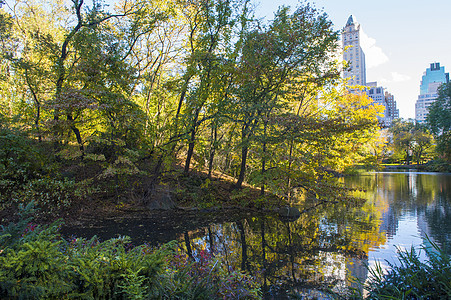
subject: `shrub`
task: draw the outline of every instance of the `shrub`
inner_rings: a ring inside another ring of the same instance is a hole
[[[47,225],[34,225],[30,216],[35,213],[32,202],[20,211],[21,217],[19,222],[0,227],[0,299],[66,299],[70,298],[83,299],[225,299],[245,298],[252,299],[259,297],[259,290],[252,278],[241,273],[224,268],[220,257],[215,257],[203,251],[193,260],[175,250],[178,243],[171,242],[157,249],[144,245],[133,247],[128,237],[120,237],[101,242],[95,237],[89,240],[80,238],[63,239],[59,234],[60,222]]]
[[[443,159],[437,159],[430,161],[425,165],[425,169],[428,171],[439,172],[451,172],[451,162],[449,162]]]
[[[51,169],[52,165],[44,155],[45,149],[44,144],[39,144],[28,138],[22,133],[18,131],[6,128],[0,128],[0,209],[19,203],[30,203],[33,199],[38,207],[45,208],[45,213],[52,213],[54,210],[69,206],[70,202],[74,195],[78,190],[73,180],[59,178],[58,176],[53,176]]]
[[[420,261],[419,254],[413,248],[409,251],[401,251],[399,258],[399,265],[395,265],[389,264],[391,269],[385,274],[379,264],[375,268],[370,270],[370,280],[364,287],[368,292],[367,299],[451,299],[451,270],[450,257],[435,244],[429,240],[433,247],[423,246],[421,250],[426,252],[428,259],[424,262]]]
[[[27,179],[35,176],[37,171],[41,168],[43,162],[39,153],[33,145],[33,141],[29,139],[22,133],[18,131],[6,128],[0,128],[0,179],[6,180],[10,180],[22,183],[26,181]]]
[[[155,290],[154,297],[166,299],[260,299],[260,289],[258,284],[255,279],[239,271],[224,266],[222,257],[213,255],[212,253],[206,250],[200,250],[191,257],[182,253],[172,256],[169,261],[168,270],[164,278],[160,283],[159,288]]]

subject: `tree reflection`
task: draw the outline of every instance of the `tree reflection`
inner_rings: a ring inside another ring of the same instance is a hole
[[[227,253],[219,253],[228,258],[232,268],[238,267],[261,278],[263,291],[269,295],[275,292],[279,295],[288,289],[302,291],[303,289],[312,290],[343,289],[350,285],[350,276],[366,277],[366,269],[362,263],[366,259],[369,245],[376,246],[385,241],[379,231],[378,217],[373,216],[377,213],[371,210],[373,206],[362,207],[363,212],[356,207],[349,209],[344,205],[334,206],[319,207],[301,215],[295,222],[284,222],[276,216],[255,217],[233,223],[210,226],[209,236],[223,246],[219,249]],[[205,244],[193,241],[193,247],[198,247]],[[348,221],[354,218],[360,218],[360,221]],[[337,223],[338,219],[345,223]]]
[[[239,268],[261,278],[263,292],[269,297],[275,293],[280,296],[287,290],[296,291],[298,294],[332,290],[341,292],[354,285],[351,279],[356,278],[364,282],[367,276],[368,253],[386,244],[388,238],[394,235],[400,218],[407,213],[414,213],[423,217],[418,219],[419,226],[424,223],[423,233],[430,235],[434,241],[449,247],[451,223],[449,203],[450,197],[450,182],[449,177],[442,180],[438,176],[418,174],[391,174],[378,173],[346,179],[345,184],[366,189],[359,195],[366,198],[367,202],[341,203],[316,207],[315,200],[307,200],[300,209],[315,207],[304,212],[297,220],[290,222],[281,219],[277,216],[255,216],[231,223],[211,225],[208,230],[211,251],[218,251],[227,258],[231,267]],[[197,247],[200,243],[193,242]],[[223,245],[215,247],[211,245]]]
[[[415,173],[376,173],[360,176],[343,178],[343,184],[365,190],[355,194],[367,200],[318,206],[317,200],[307,198],[299,209],[303,212],[298,219],[290,222],[275,215],[260,215],[243,212],[238,210],[221,216],[210,213],[202,214],[198,212],[176,216],[173,212],[165,217],[160,217],[160,222],[151,219],[147,224],[143,219],[105,225],[115,234],[119,233],[148,240],[166,242],[177,238],[189,256],[195,257],[199,250],[207,250],[222,257],[227,270],[242,269],[261,279],[263,292],[269,297],[273,295],[281,296],[287,289],[300,295],[316,291],[320,299],[322,291],[329,289],[340,292],[352,286],[350,278],[356,278],[364,282],[368,274],[365,266],[368,262],[369,253],[394,239],[398,229],[398,224],[403,218],[414,216],[419,231],[423,237],[429,236],[432,240],[446,249],[449,254],[451,250],[451,176]],[[120,232],[126,227],[133,227],[137,232]]]
[[[424,238],[429,237],[435,242],[442,246],[449,254],[451,250],[451,211],[450,206],[451,182],[450,180],[451,176],[443,174],[427,174],[411,172],[405,173],[377,173],[364,176],[358,176],[346,179],[346,183],[355,186],[364,187],[367,189],[366,196],[369,201],[373,201],[380,209],[382,213],[381,217],[384,222],[382,228],[387,232],[388,237],[395,236],[397,229],[397,225],[401,216],[412,214],[416,215],[418,228]]]

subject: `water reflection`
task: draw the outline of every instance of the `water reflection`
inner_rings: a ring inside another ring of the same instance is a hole
[[[91,228],[76,232],[74,228],[67,228],[66,231],[86,236],[97,234],[107,238],[114,233],[130,235],[135,241],[166,242],[173,239],[180,240],[186,252],[190,254],[206,249],[223,256],[228,265],[245,270],[261,279],[266,298],[270,299],[276,295],[278,299],[292,293],[314,297],[323,297],[327,291],[343,292],[352,285],[350,278],[356,278],[363,282],[368,276],[366,265],[373,265],[375,261],[396,263],[396,247],[409,248],[426,242],[426,235],[451,253],[451,220],[450,216],[451,180],[450,174],[402,173],[374,173],[343,179],[345,184],[367,190],[361,194],[367,201],[362,204],[339,204],[317,207],[302,214],[297,220],[289,222],[274,215],[259,215],[237,211],[219,215],[210,212],[172,213],[162,213],[158,218],[126,220],[119,224],[102,222]],[[307,203],[303,206],[312,207],[315,203]]]
[[[405,173],[376,173],[346,179],[346,184],[354,186],[366,187],[367,191],[366,196],[369,202],[375,203],[376,208],[380,210],[382,223],[380,230],[386,233],[388,241],[402,247],[410,247],[412,243],[417,245],[426,241],[426,235],[450,254],[451,248],[451,222],[450,218],[451,180],[451,174],[422,173],[407,172]]]

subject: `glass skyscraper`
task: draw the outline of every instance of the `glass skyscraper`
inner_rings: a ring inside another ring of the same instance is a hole
[[[437,62],[430,64],[430,68],[427,68],[422,77],[420,88],[420,94],[418,97],[415,107],[415,118],[417,122],[421,123],[425,122],[428,112],[428,107],[434,102],[437,97],[437,90],[441,84],[449,82],[449,73],[445,73],[445,68]]]

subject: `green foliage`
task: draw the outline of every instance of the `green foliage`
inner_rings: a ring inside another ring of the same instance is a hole
[[[20,183],[24,183],[27,179],[35,177],[44,162],[41,155],[33,145],[33,141],[28,138],[23,132],[5,127],[0,126],[0,178],[4,180],[11,180]]]
[[[33,200],[37,206],[44,209],[42,210],[44,214],[50,214],[69,206],[74,197],[83,197],[85,193],[81,190],[85,187],[81,184],[76,184],[74,180],[63,178],[58,175],[54,175],[52,157],[46,157],[44,154],[47,150],[44,144],[39,144],[34,140],[25,136],[23,132],[8,128],[0,127],[0,207],[4,208],[11,205],[19,203],[31,203]]]
[[[120,238],[111,239],[104,242],[99,242],[94,238],[90,240],[76,239],[69,241],[64,252],[70,259],[69,264],[73,271],[71,281],[78,283],[72,292],[74,296],[83,298],[94,299],[115,299],[126,298],[131,296],[137,299],[146,289],[151,289],[158,275],[164,271],[164,257],[170,254],[170,247],[164,247],[150,254],[150,250],[145,246],[134,247],[129,249],[130,240],[126,237],[118,237]],[[129,284],[124,285],[125,281]]]
[[[399,264],[395,265],[390,265],[390,269],[386,274],[378,263],[374,269],[370,269],[370,279],[365,288],[369,293],[366,299],[449,299],[451,296],[451,264],[450,257],[443,251],[436,244],[429,240],[431,247],[421,246],[428,258],[425,262],[422,262],[418,253],[413,248],[409,251],[399,251]]]
[[[0,297],[24,299],[55,298],[66,293],[69,287],[66,279],[69,269],[64,256],[59,249],[62,242],[57,236],[57,232],[60,222],[56,222],[47,226],[38,226],[30,223],[31,219],[30,215],[34,213],[33,205],[32,203],[21,209],[21,218],[19,222],[15,224],[10,224],[6,227],[2,227],[0,234],[0,264],[2,267],[0,270]]]
[[[154,297],[165,299],[239,299],[260,299],[260,289],[257,282],[252,278],[237,270],[227,269],[223,266],[224,259],[219,256],[214,256],[206,250],[201,250],[192,258],[183,254],[176,254],[170,261],[167,276],[155,292]]]
[[[438,96],[436,100],[431,104],[429,108],[429,112],[427,118],[427,124],[436,137],[437,139],[437,150],[440,155],[446,160],[451,161],[451,83],[447,83],[442,85],[439,89]]]
[[[413,160],[418,164],[422,163],[432,158],[435,142],[433,137],[426,126],[413,122],[413,120],[405,120],[399,119],[394,121],[393,125],[389,130],[393,136],[393,140],[392,145],[394,152],[392,159],[403,157],[404,161],[408,164]]]
[[[449,161],[442,159],[437,159],[430,161],[424,166],[426,170],[434,172],[446,172],[451,173],[451,164]]]
[[[222,264],[222,259],[201,253],[198,259],[193,261],[185,255],[175,252],[177,242],[171,242],[157,249],[144,245],[133,247],[128,237],[120,237],[101,242],[95,237],[89,240],[79,238],[63,239],[58,232],[61,222],[40,226],[32,223],[29,215],[34,214],[33,204],[21,208],[21,218],[18,223],[12,223],[0,230],[0,298],[29,299],[188,299],[240,298],[257,299],[259,294],[258,286],[253,279],[239,272],[227,270]]]
[[[18,193],[13,193],[12,199],[15,201],[23,201],[27,203],[35,200],[39,207],[47,208],[49,213],[52,213],[54,209],[57,210],[69,207],[73,196],[77,194],[78,188],[74,181],[66,178],[60,180],[51,178],[40,178],[29,181],[24,187],[22,191]]]
[[[288,7],[280,7],[273,20],[265,24],[254,18],[248,1],[231,0],[179,1],[129,1],[108,11],[96,1],[24,1],[17,2],[13,16],[2,15],[1,27],[8,30],[1,35],[1,42],[15,50],[1,58],[0,113],[11,126],[13,118],[26,134],[5,136],[5,147],[0,149],[0,182],[3,204],[7,201],[28,201],[32,198],[49,213],[68,206],[79,192],[79,173],[69,181],[48,170],[45,161],[28,145],[30,141],[53,144],[53,149],[44,153],[53,159],[54,152],[58,153],[56,169],[96,170],[84,178],[119,198],[120,191],[130,192],[129,178],[143,175],[142,169],[148,169],[152,184],[161,180],[165,173],[175,173],[177,164],[184,163],[185,175],[193,168],[213,174],[215,170],[237,177],[237,188],[245,182],[260,187],[262,196],[266,190],[288,199],[298,187],[315,189],[321,179],[328,176],[326,170],[341,171],[369,154],[363,145],[370,141],[376,129],[377,108],[361,95],[350,95],[340,77],[341,64],[335,60],[339,35],[325,13],[304,1],[291,11]],[[188,192],[206,206],[215,203],[206,184],[202,189]],[[380,156],[379,145],[373,151]]]

